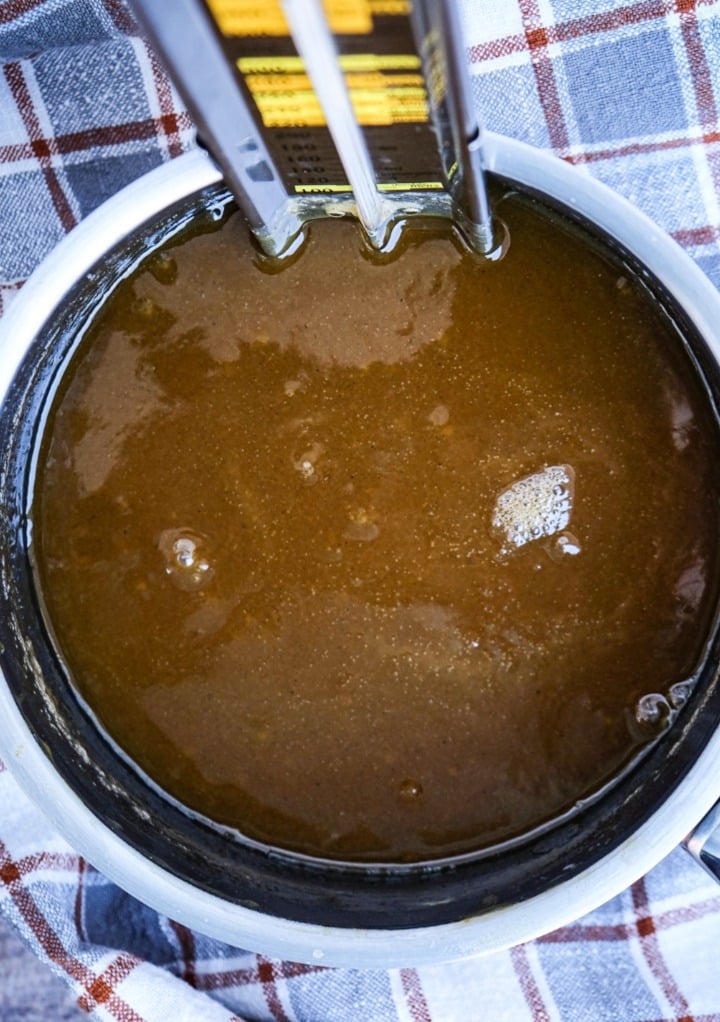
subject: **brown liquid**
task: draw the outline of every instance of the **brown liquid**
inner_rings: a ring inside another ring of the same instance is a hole
[[[501,207],[513,240],[505,260],[484,266],[440,234],[418,232],[386,266],[360,255],[359,231],[346,221],[314,224],[309,249],[280,273],[266,274],[252,265],[252,248],[237,217],[217,233],[199,235],[158,257],[117,292],[74,359],[49,418],[36,486],[34,516],[39,579],[57,641],[78,687],[114,738],[150,776],[185,804],[258,840],[320,856],[386,861],[432,857],[477,848],[532,828],[594,789],[626,761],[637,741],[628,723],[644,693],[666,690],[695,671],[712,611],[717,558],[717,436],[705,399],[675,333],[621,268],[517,198]]]

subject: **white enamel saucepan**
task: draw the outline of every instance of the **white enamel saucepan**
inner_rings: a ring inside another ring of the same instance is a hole
[[[688,843],[710,869],[717,863],[716,804],[720,798],[720,654],[716,635],[709,636],[705,667],[684,708],[640,762],[602,795],[544,832],[506,849],[456,860],[400,867],[365,867],[305,860],[245,842],[238,835],[189,816],[146,782],[106,740],[76,698],[44,633],[27,552],[31,542],[26,517],[32,454],[48,396],[73,337],[82,329],[114,281],[134,267],[152,241],[164,239],[194,216],[211,216],[228,198],[214,164],[199,150],[153,172],[112,198],[77,227],[33,274],[0,326],[0,443],[4,452],[0,480],[0,662],[0,754],[28,794],[76,849],[118,884],[159,911],[216,938],[278,958],[340,966],[384,968],[449,960],[502,949],[566,924],[620,892],[694,832]],[[720,296],[686,254],[636,209],[578,170],[521,144],[489,134],[486,148],[489,173],[542,197],[603,235],[646,282],[678,326],[678,342],[689,346],[713,403],[720,399]]]

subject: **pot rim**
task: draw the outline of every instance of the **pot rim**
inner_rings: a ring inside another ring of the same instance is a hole
[[[265,914],[207,893],[151,862],[100,821],[60,777],[34,737],[6,684],[0,684],[0,753],[28,796],[42,809],[60,833],[105,875],[146,904],[212,937],[274,957],[339,967],[390,968],[447,961],[498,951],[566,925],[616,895],[659,862],[690,832],[720,797],[720,730],[716,730],[690,769],[663,804],[627,840],[582,872],[527,900],[455,922],[412,929],[354,929],[299,922]],[[0,401],[4,398],[24,353],[72,286],[107,252],[163,209],[221,181],[221,174],[207,154],[198,149],[156,169],[112,197],[75,228],[36,269],[0,323]],[[686,253],[638,209],[583,171],[524,143],[487,133],[485,147],[487,170],[553,197],[610,234],[645,265],[671,294],[683,297],[680,304],[701,335],[716,362],[720,363],[720,294]]]

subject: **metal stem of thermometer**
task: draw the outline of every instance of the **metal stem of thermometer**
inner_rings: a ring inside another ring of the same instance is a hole
[[[200,134],[219,164],[261,247],[268,255],[278,256],[291,249],[306,217],[301,200],[289,195],[255,119],[246,87],[225,56],[210,15],[200,0],[174,0],[170,11],[166,0],[132,0],[133,7],[167,64],[199,128]],[[444,148],[446,185],[461,226],[471,245],[485,255],[493,248],[493,233],[484,175],[481,132],[473,110],[469,76],[455,0],[416,0],[415,23],[426,56],[426,79],[432,71],[440,71],[439,103],[430,101],[440,143]],[[338,59],[335,44],[321,0],[281,0],[294,44],[304,63],[353,194],[355,211],[371,244],[378,249],[384,246],[393,220],[401,218],[407,208],[406,195],[385,196],[379,189],[363,133],[358,123]]]
[[[302,224],[253,116],[243,84],[225,57],[209,14],[199,0],[173,0],[171,5],[165,0],[132,0],[133,9],[166,63],[197,125],[203,141],[219,164],[262,249],[270,256],[282,255],[301,232]]]
[[[295,46],[305,65],[305,70],[312,84],[353,194],[359,219],[371,243],[376,247],[382,247],[389,223],[394,213],[394,204],[383,197],[377,188],[375,174],[361,129],[357,121],[339,62],[333,38],[321,0],[282,0],[283,9]]]
[[[482,129],[474,109],[470,79],[457,0],[415,0],[413,13],[415,28],[423,55],[431,105],[442,155],[446,156],[446,185],[452,196],[463,227],[470,243],[483,254],[490,254],[494,244],[493,228],[484,172]],[[433,72],[436,67],[440,73],[438,80]],[[444,141],[446,153],[442,153]]]

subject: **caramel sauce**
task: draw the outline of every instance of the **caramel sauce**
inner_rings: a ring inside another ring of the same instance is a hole
[[[415,860],[466,852],[521,833],[564,811],[623,767],[642,737],[635,706],[647,693],[665,693],[697,669],[713,610],[718,553],[718,437],[707,398],[674,328],[620,262],[524,200],[509,196],[501,205],[513,241],[503,262],[484,265],[440,230],[409,232],[394,259],[369,259],[352,222],[314,223],[306,250],[278,274],[259,269],[240,218],[156,253],[135,276],[120,285],[74,356],[48,416],[35,485],[33,514],[37,575],[53,633],[74,682],[111,736],[152,779],[183,804],[256,840],[313,855],[359,861]]]

